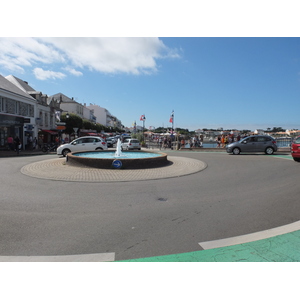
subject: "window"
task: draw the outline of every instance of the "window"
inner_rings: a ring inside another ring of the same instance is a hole
[[[259,142],[264,142],[268,140],[264,137],[258,137],[257,140]]]

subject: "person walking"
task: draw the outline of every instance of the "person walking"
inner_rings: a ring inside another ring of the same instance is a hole
[[[19,154],[20,148],[20,143],[21,145],[19,137],[17,135],[14,140],[15,150],[17,153],[18,154]]]
[[[221,147],[224,148],[225,144],[225,138],[223,134],[222,133],[221,140]]]
[[[181,143],[181,148],[185,148],[185,140],[186,139],[182,138]]]
[[[13,151],[13,147],[14,149],[13,145],[14,141],[12,136],[9,136],[7,139],[8,146],[11,151]]]
[[[38,141],[38,146],[39,150],[41,150],[43,145],[43,138],[42,140],[41,136],[39,136]]]

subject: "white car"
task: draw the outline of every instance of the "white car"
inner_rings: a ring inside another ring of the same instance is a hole
[[[136,149],[141,150],[141,145],[137,139],[129,139],[127,140],[121,144],[121,149],[124,150],[131,150]]]
[[[70,152],[90,151],[101,150],[107,150],[107,145],[105,141],[101,137],[97,137],[86,136],[82,137],[81,137],[74,140],[70,143],[61,145],[57,149],[57,155],[61,155],[65,156]]]

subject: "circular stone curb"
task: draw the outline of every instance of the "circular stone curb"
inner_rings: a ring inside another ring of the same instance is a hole
[[[43,179],[63,181],[84,182],[118,182],[150,180],[178,177],[195,173],[202,171],[207,167],[207,164],[199,160],[188,158],[171,156],[167,158],[170,162],[170,165],[158,168],[138,169],[132,169],[128,170],[124,169],[101,169],[70,166],[66,164],[65,159],[59,158],[42,161],[29,164],[21,168],[21,173],[28,176]]]

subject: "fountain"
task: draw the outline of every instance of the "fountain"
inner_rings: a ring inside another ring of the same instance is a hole
[[[165,166],[170,163],[167,159],[167,154],[163,153],[159,153],[142,151],[135,151],[121,150],[121,143],[120,139],[118,139],[116,151],[88,151],[82,152],[68,153],[66,157],[66,163],[69,165],[84,167],[87,167],[107,169],[115,168],[116,169],[140,169]]]
[[[115,157],[120,157],[122,154],[121,147],[121,143],[120,139],[118,139],[117,144],[115,155]]]

